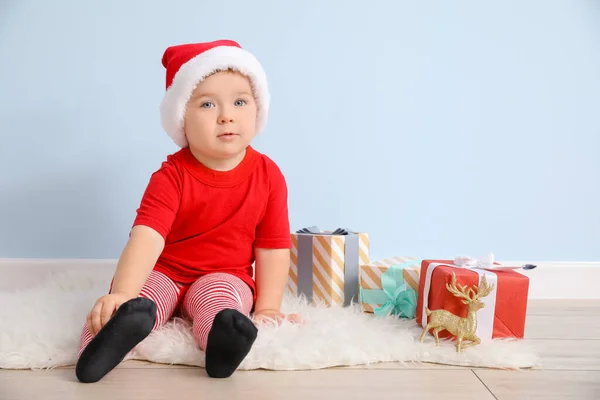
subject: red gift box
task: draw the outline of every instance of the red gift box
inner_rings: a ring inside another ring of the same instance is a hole
[[[488,284],[492,283],[496,286],[489,295],[480,299],[486,305],[481,309],[477,311],[477,335],[482,340],[494,338],[524,338],[524,333],[529,285],[529,277],[512,270],[493,271],[477,268],[464,268],[456,266],[452,260],[423,260],[421,266],[419,292],[417,304],[416,322],[424,328],[429,319],[423,311],[424,305],[430,310],[444,309],[462,318],[467,318],[468,308],[461,298],[455,296],[446,288],[446,284],[451,284],[453,271],[455,273],[457,285],[465,286],[470,289],[480,284],[481,276],[485,274]],[[455,337],[444,329],[438,333],[440,338]]]

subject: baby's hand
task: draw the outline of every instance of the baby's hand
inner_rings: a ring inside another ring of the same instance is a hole
[[[87,315],[86,323],[91,333],[95,336],[110,319],[119,307],[124,303],[132,299],[130,295],[119,293],[114,293],[103,296],[98,299],[90,313]]]
[[[297,314],[284,314],[276,310],[260,310],[255,312],[253,317],[253,321],[257,324],[274,321],[279,325],[284,319],[292,323],[297,323],[301,324],[304,323],[303,319]]]

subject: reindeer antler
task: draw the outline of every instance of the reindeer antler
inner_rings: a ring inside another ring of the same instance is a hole
[[[495,286],[494,284],[488,284],[487,281],[485,274],[482,278],[481,283],[478,288],[478,291],[473,300],[489,295],[491,293]]]
[[[464,286],[458,285],[458,289],[457,287],[456,276],[454,272],[452,272],[452,280],[451,284],[446,284],[446,288],[455,296],[459,298],[462,298],[470,302],[473,300],[469,295],[468,292],[471,291],[472,293],[472,289],[466,289],[466,285]]]

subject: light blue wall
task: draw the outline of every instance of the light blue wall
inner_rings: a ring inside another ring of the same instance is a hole
[[[0,7],[0,257],[118,258],[147,180],[168,153],[178,150],[160,128],[158,108],[164,89],[164,72],[160,60],[165,47],[172,44],[227,38],[238,40],[261,59],[270,79],[273,101],[269,126],[254,145],[277,161],[288,178],[292,229],[315,224],[325,228],[346,227],[371,233],[373,258],[395,255],[438,257],[495,252],[499,259],[540,260],[600,260],[600,4],[596,1],[395,2],[337,1],[167,1],[3,1]]]

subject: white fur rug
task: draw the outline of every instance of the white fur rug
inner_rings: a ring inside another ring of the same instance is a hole
[[[393,317],[379,318],[361,312],[359,308],[331,308],[307,305],[303,300],[286,295],[283,307],[286,312],[299,312],[307,322],[302,325],[284,324],[278,327],[268,326],[261,328],[253,349],[239,369],[302,370],[341,366],[364,365],[381,362],[426,362],[465,366],[509,369],[538,367],[539,359],[524,340],[499,340],[466,349],[463,353],[457,354],[451,342],[443,342],[439,348],[434,345],[433,338],[429,335],[423,344],[418,341],[421,331],[414,321],[400,320]],[[93,275],[84,269],[47,271],[40,285],[14,292],[0,292],[0,368],[15,369],[38,369],[72,365],[76,363],[80,333],[87,313],[97,298],[106,292],[112,272],[107,270],[104,276]],[[153,333],[136,348],[131,358],[161,363],[204,367],[204,354],[196,345],[191,335],[189,323],[176,319]]]

